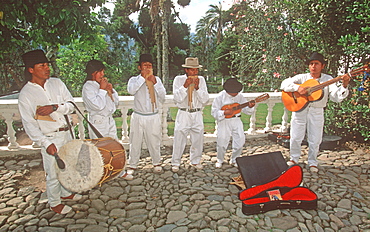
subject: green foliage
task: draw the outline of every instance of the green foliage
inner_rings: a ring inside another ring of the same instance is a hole
[[[350,96],[345,99],[342,103],[337,103],[329,102],[329,103],[325,111],[325,116],[326,120],[325,127],[325,133],[329,134],[336,135],[343,137],[345,141],[352,140],[362,143],[363,142],[370,142],[369,118],[370,112],[370,98],[369,94],[370,86],[370,79],[365,77],[365,80],[362,86],[364,89],[364,91],[359,91],[358,89],[360,85],[361,80],[355,79],[351,84],[351,92]]]

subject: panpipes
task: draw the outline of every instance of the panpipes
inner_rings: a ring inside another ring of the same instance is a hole
[[[194,83],[191,84],[188,86],[188,103],[189,109],[193,109],[192,108],[193,92],[195,87],[195,85]],[[190,76],[188,77],[193,79],[193,82],[194,82],[194,79],[198,78],[198,76]]]
[[[145,81],[149,92],[150,100],[151,98],[152,111],[154,112],[156,105],[156,101],[155,94],[154,85],[152,81],[147,80],[147,76],[148,77],[151,75],[153,75],[153,71],[154,70],[150,69],[150,73],[145,77],[146,81]]]

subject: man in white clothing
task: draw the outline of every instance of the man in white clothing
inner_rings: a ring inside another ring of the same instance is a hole
[[[318,172],[318,163],[317,158],[319,151],[319,147],[322,141],[324,122],[324,107],[326,106],[328,99],[337,102],[341,102],[346,96],[347,98],[349,92],[347,88],[350,78],[348,75],[344,75],[342,81],[341,87],[334,83],[324,88],[322,98],[316,101],[311,102],[303,109],[292,113],[290,135],[290,161],[288,161],[288,165],[298,164],[301,153],[301,143],[305,136],[307,129],[307,138],[309,147],[308,156],[308,165],[311,172]],[[307,87],[299,86],[308,80],[314,79],[321,83],[331,80],[333,76],[321,73],[327,62],[321,53],[313,52],[307,62],[310,73],[300,74],[288,79],[284,80],[281,85],[281,89],[287,92],[293,92],[297,91],[300,95],[307,95]]]
[[[134,102],[133,113],[131,117],[130,128],[130,147],[128,163],[130,168],[127,173],[132,174],[137,167],[140,158],[143,140],[145,140],[147,146],[154,166],[154,172],[158,173],[162,171],[160,150],[162,135],[162,128],[161,117],[159,113],[159,108],[165,99],[166,91],[159,77],[153,75],[153,60],[151,54],[143,54],[140,56],[138,68],[140,71],[140,75],[131,77],[128,82],[127,89],[130,94],[134,96]]]
[[[204,128],[202,111],[209,99],[209,95],[204,77],[197,74],[202,65],[199,65],[198,58],[188,57],[182,66],[186,73],[183,75],[176,76],[173,83],[173,89],[174,101],[178,109],[178,110],[175,122],[172,159],[172,171],[176,172],[179,171],[179,167],[181,162],[181,158],[187,142],[187,136],[190,135],[191,146],[190,149],[190,164],[198,169],[202,169],[201,159],[203,150]]]
[[[214,100],[212,104],[212,108],[211,113],[213,117],[217,120],[217,157],[216,168],[221,168],[224,161],[224,156],[231,137],[232,139],[232,153],[231,158],[229,162],[232,166],[237,166],[236,162],[236,158],[240,157],[245,141],[245,137],[243,123],[240,118],[242,113],[235,112],[227,106],[225,110],[221,109],[226,105],[235,104],[242,104],[247,102],[247,101],[240,92],[243,86],[236,78],[230,78],[226,80],[223,86],[224,90],[220,92]],[[251,101],[248,103],[248,107],[242,108],[240,112],[250,115],[254,112],[255,103]]]
[[[87,75],[84,86],[83,84],[82,96],[85,107],[89,114],[89,120],[101,134],[105,137],[110,137],[118,140],[116,126],[114,118],[112,116],[118,106],[119,102],[118,94],[111,84],[104,76],[105,66],[101,61],[97,60],[91,60],[87,63],[85,71]],[[89,128],[89,133],[90,139],[94,139],[98,137],[91,128]]]
[[[25,76],[28,81],[22,89],[19,96],[18,103],[23,125],[26,132],[33,142],[41,146],[41,151],[44,169],[46,173],[46,188],[49,205],[54,212],[61,214],[66,214],[73,209],[69,206],[61,203],[62,200],[78,200],[83,197],[77,194],[73,194],[62,186],[57,178],[56,169],[57,168],[55,156],[60,148],[62,146],[72,139],[64,115],[71,114],[74,110],[74,106],[68,101],[74,101],[73,98],[63,82],[57,78],[50,78],[50,73],[49,62],[42,50],[34,50],[24,54],[22,58],[25,65]]]

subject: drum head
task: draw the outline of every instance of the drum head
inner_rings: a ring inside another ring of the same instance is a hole
[[[73,192],[83,192],[91,189],[97,185],[102,177],[104,172],[104,164],[103,159],[97,147],[89,141],[77,140],[72,140],[60,148],[59,152],[59,156],[65,163],[65,169],[60,169],[56,167],[58,179],[63,186],[67,189]]]

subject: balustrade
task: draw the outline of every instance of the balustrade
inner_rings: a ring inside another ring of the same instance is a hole
[[[16,140],[16,132],[13,127],[13,122],[21,120],[18,109],[18,99],[5,99],[0,101],[0,118],[5,120],[7,127],[8,150],[14,150],[20,147]],[[281,92],[269,92],[270,98],[263,102],[256,104],[256,108],[260,104],[267,104],[267,114],[265,127],[260,129],[256,128],[256,110],[250,118],[250,127],[246,133],[247,135],[251,135],[268,132],[272,130],[272,119],[273,109],[276,103],[281,103]],[[118,109],[122,112],[122,135],[121,142],[127,144],[129,140],[128,126],[127,121],[129,109],[133,107],[134,96],[119,96],[120,102]],[[164,144],[172,141],[172,137],[168,135],[167,115],[171,107],[176,107],[173,101],[173,95],[166,95],[165,101],[161,107],[160,113],[162,116],[162,140]],[[284,112],[281,123],[280,131],[286,131],[287,128],[288,112],[284,107]],[[261,95],[261,93],[242,93],[248,101],[252,100]],[[82,112],[85,109],[81,96],[76,98],[74,98],[77,105]],[[82,140],[85,138],[84,130],[83,126],[78,127],[79,136]],[[211,105],[217,94],[210,94],[210,99],[207,105]],[[83,124],[83,119],[78,113],[78,125],[84,125]],[[205,136],[215,136],[205,134]]]

